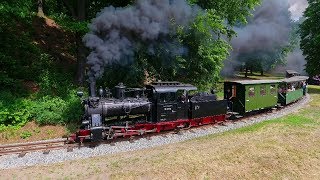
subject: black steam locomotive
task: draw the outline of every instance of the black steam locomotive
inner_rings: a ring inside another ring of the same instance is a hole
[[[182,128],[222,122],[225,120],[227,111],[227,100],[217,100],[216,94],[202,93],[195,93],[197,88],[189,84],[184,84],[177,82],[155,82],[143,88],[127,88],[121,83],[115,87],[113,92],[107,89],[100,88],[96,96],[95,82],[90,84],[90,89],[91,95],[83,101],[85,109],[85,113],[82,119],[82,124],[81,128],[77,133],[70,136],[70,140],[75,141],[82,142],[86,140],[95,141],[99,141],[105,139],[113,139],[119,137],[129,137],[137,135],[142,135],[146,133],[157,132]],[[82,96],[83,92],[78,95]]]

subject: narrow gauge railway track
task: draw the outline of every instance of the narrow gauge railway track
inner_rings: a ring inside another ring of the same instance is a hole
[[[51,150],[64,148],[68,148],[69,146],[70,145],[66,144],[66,139],[58,139],[60,140],[55,140],[39,142],[34,142],[24,143],[14,144],[0,145],[0,156],[14,154],[19,154],[19,157],[23,157],[26,153],[30,152],[39,151],[43,151],[44,154],[48,154],[50,151]]]
[[[91,148],[103,144],[110,144],[111,146],[115,146],[117,142],[121,142],[128,141],[132,143],[136,140],[143,138],[149,140],[153,137],[157,137],[159,136],[166,137],[171,134],[176,134],[183,135],[184,132],[194,132],[201,129],[205,130],[214,126],[215,127],[219,128],[219,126],[228,126],[228,124],[246,123],[257,118],[267,116],[277,111],[291,107],[297,103],[293,103],[283,108],[266,109],[263,113],[258,113],[258,112],[247,115],[243,117],[239,117],[233,120],[225,120],[224,122],[213,124],[208,124],[195,127],[178,129],[174,131],[165,131],[157,133],[152,133],[146,134],[139,136],[134,136],[127,138],[118,138],[111,140],[107,140],[100,142],[93,142],[75,143],[69,144],[67,138],[63,139],[47,141],[39,142],[34,142],[14,144],[0,145],[0,156],[15,154],[19,154],[18,157],[24,157],[27,153],[39,151],[44,153],[42,154],[49,154],[51,150],[65,149],[69,152],[72,152],[74,148],[78,148],[87,147]]]

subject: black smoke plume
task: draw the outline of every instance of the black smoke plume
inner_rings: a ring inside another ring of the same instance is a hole
[[[135,53],[138,51],[142,44],[147,44],[147,52],[153,55],[155,47],[158,44],[165,45],[173,55],[176,55],[185,52],[184,48],[180,46],[177,40],[173,38],[179,26],[188,26],[193,20],[199,10],[196,6],[191,6],[184,0],[138,0],[135,5],[124,8],[107,7],[103,9],[91,23],[89,27],[91,31],[85,35],[83,39],[86,46],[92,50],[90,54],[87,58],[87,63],[91,68],[89,74],[89,80],[92,81],[97,78],[101,77],[104,71],[104,67],[113,63],[125,64],[129,62],[133,61]]]
[[[253,13],[253,17],[249,18],[247,25],[240,27],[236,27],[235,30],[237,32],[237,36],[231,42],[233,50],[229,59],[225,63],[225,67],[221,74],[226,75],[233,74],[236,67],[237,67],[249,60],[261,61],[262,66],[267,66],[275,60],[279,58],[279,54],[281,53],[281,48],[289,44],[289,37],[291,29],[291,19],[289,11],[289,5],[288,0],[263,0],[261,6],[257,7]]]

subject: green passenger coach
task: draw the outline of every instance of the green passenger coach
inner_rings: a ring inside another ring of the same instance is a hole
[[[237,112],[241,114],[244,114],[251,111],[269,108],[275,107],[278,102],[278,87],[281,80],[244,80],[242,81],[233,81],[224,83],[224,88],[225,92],[224,93],[225,99],[229,100],[228,106],[232,112]]]
[[[306,80],[309,78],[305,76],[294,76],[294,77],[283,79],[281,83],[280,83],[278,95],[278,103],[280,103],[282,105],[286,105],[296,101],[301,98],[305,95],[307,90],[306,87]]]

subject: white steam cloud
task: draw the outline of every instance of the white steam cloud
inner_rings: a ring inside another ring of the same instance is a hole
[[[307,0],[289,0],[289,6],[290,4],[289,10],[291,13],[292,19],[296,21],[297,20],[302,17],[304,12],[308,5],[308,4]]]

